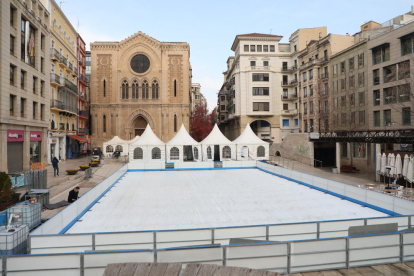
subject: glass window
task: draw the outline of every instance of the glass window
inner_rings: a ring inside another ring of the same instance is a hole
[[[224,146],[222,150],[222,158],[225,159],[230,159],[231,157],[231,148],[228,146]]]
[[[133,158],[136,159],[143,159],[143,152],[142,148],[138,147],[134,149],[134,154]]]
[[[405,107],[403,108],[402,109],[402,124],[405,125],[411,125],[411,108],[409,107]]]
[[[294,119],[295,126],[298,126],[299,124],[299,120],[298,119]]]
[[[41,142],[37,141],[39,142],[30,142],[30,162],[34,163],[35,162],[40,162],[41,160]]]
[[[352,143],[353,149],[353,157],[356,158],[365,158],[366,156],[366,144],[364,143]]]
[[[410,61],[409,60],[402,62],[398,64],[398,79],[400,80],[411,77],[410,76]]]
[[[391,110],[389,109],[390,110],[385,110],[383,111],[384,115],[384,126],[390,126],[392,125],[391,116]]]
[[[207,159],[212,159],[212,151],[210,146],[208,146],[207,149]]]
[[[269,62],[267,61],[263,61],[263,66],[268,67],[269,66]]]
[[[361,110],[363,111],[359,111],[359,123],[360,125],[364,125],[365,123],[365,110]]]
[[[396,64],[395,64],[383,68],[383,79],[384,83],[386,83],[391,82],[396,80],[397,74],[397,68]]]
[[[262,45],[257,45],[257,52],[262,52]]]
[[[341,143],[342,148],[341,153],[342,151],[342,157],[346,157],[348,156],[348,152],[347,143]]]
[[[374,90],[373,93],[373,105],[376,106],[380,105],[380,90]]]
[[[401,38],[401,56],[413,53],[414,45],[414,33],[412,33],[410,34],[405,36]]]
[[[364,67],[364,53],[363,53],[359,55],[358,56],[358,67],[360,68]]]
[[[123,147],[121,145],[117,145],[115,150],[119,152],[122,152],[123,151]]]
[[[289,125],[289,119],[283,119],[283,127],[288,127]]]
[[[270,45],[270,52],[275,52],[275,45]]]
[[[249,52],[249,45],[244,45],[244,52]]]
[[[354,58],[352,58],[354,57],[350,58],[348,62],[349,64],[349,70],[353,70],[354,68]]]
[[[161,159],[161,152],[160,148],[156,147],[155,146],[152,150],[152,159]]]
[[[269,95],[269,87],[253,87],[252,90],[253,90],[253,94],[254,96],[258,95],[262,95],[267,96]]]
[[[255,81],[269,81],[269,74],[252,74],[252,80]]]
[[[170,149],[170,159],[173,160],[179,160],[179,149],[176,147],[174,147]]]
[[[253,102],[253,111],[269,111],[269,102]]]
[[[373,59],[373,65],[378,64],[382,62],[388,61],[390,58],[390,48],[389,44],[385,44],[372,49]]]
[[[410,84],[406,84],[398,86],[398,101],[401,102],[405,102],[410,101],[410,97],[412,92],[411,93]]]
[[[373,112],[374,118],[374,125],[375,127],[379,127],[380,125],[380,111],[375,111]]]
[[[194,147],[194,157],[197,161],[199,158],[199,151],[197,147]]]
[[[397,101],[397,87],[389,87],[384,89],[384,104],[389,104],[396,103]]]
[[[268,45],[263,45],[263,52],[268,52]]]
[[[257,149],[257,157],[265,157],[265,147],[263,146],[259,146]]]
[[[108,153],[112,153],[114,150],[113,146],[109,145],[106,147],[106,152]]]
[[[256,61],[250,61],[250,65],[251,67],[255,67],[256,65]]]
[[[255,45],[250,45],[250,52],[255,52]]]
[[[333,76],[336,77],[338,75],[337,64],[333,65]]]

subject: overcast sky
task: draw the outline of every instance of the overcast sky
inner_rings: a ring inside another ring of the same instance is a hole
[[[191,54],[190,60],[193,70],[193,83],[201,83],[201,91],[206,96],[210,110],[215,107],[217,100],[217,93],[223,81],[222,72],[226,70],[226,59],[233,53],[230,49],[234,39],[237,34],[257,32],[262,33],[270,33],[283,36],[282,43],[287,43],[291,33],[300,28],[309,28],[323,26],[328,26],[328,33],[343,34],[353,34],[359,31],[361,25],[370,20],[382,23],[396,16],[410,11],[413,0],[350,0],[332,1],[310,0],[306,1],[298,0],[294,1],[264,0],[259,1],[233,0],[178,0],[172,1],[160,0],[156,1],[126,0],[64,0],[61,5],[62,9],[72,24],[76,28],[87,44],[89,50],[89,43],[96,41],[120,41],[137,32],[141,31],[160,41],[175,42],[189,42]],[[56,0],[58,4],[62,1]]]

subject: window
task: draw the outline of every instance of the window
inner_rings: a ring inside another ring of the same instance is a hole
[[[349,79],[349,86],[350,90],[352,88],[354,88],[355,84],[355,76],[350,76]]]
[[[303,88],[304,94],[305,99],[307,96],[307,87],[305,87]]]
[[[313,69],[312,69],[310,70],[309,71],[309,79],[313,79]]]
[[[37,90],[36,92],[37,88],[37,77],[33,77],[33,94],[37,94]]]
[[[373,112],[374,118],[374,125],[375,127],[379,127],[380,125],[380,111],[375,111]]]
[[[257,45],[257,52],[262,52],[262,45]]]
[[[294,52],[298,51],[297,50],[297,45],[294,45]]]
[[[373,93],[373,105],[375,106],[379,106],[380,104],[380,90],[374,90]]]
[[[148,99],[149,97],[149,85],[147,81],[148,80],[144,80],[142,86],[142,99]]]
[[[389,104],[396,103],[397,101],[397,87],[389,87],[384,89],[384,104]]]
[[[263,45],[263,52],[268,52],[268,45]]]
[[[314,106],[313,101],[310,101],[309,104],[309,108],[310,114],[313,114],[314,112]]]
[[[338,75],[337,64],[333,65],[333,77],[336,77]]]
[[[225,105],[221,105],[220,109],[221,107],[220,111],[221,109],[222,111],[226,110],[226,106]]]
[[[346,157],[345,158],[348,156],[348,152],[347,143],[341,143],[342,149],[342,157]]]
[[[345,79],[341,79],[341,90],[345,90],[346,88],[346,79],[344,78]]]
[[[263,61],[263,65],[264,67],[268,67],[269,65],[269,61]]]
[[[254,96],[259,95],[263,95],[268,96],[269,94],[269,87],[253,87],[252,90],[253,90],[253,94]]]
[[[209,145],[207,148],[207,159],[212,159],[212,153],[211,148]]]
[[[263,146],[259,146],[257,149],[257,157],[265,157],[265,147]]]
[[[252,81],[269,81],[269,74],[252,74]]]
[[[122,99],[128,99],[129,97],[129,85],[127,80],[124,80],[122,84]]]
[[[178,81],[174,80],[174,97],[178,96],[177,95],[177,82]]]
[[[106,115],[103,115],[103,132],[106,133]]]
[[[365,110],[361,110],[363,111],[359,111],[359,123],[360,125],[364,125],[365,123]]]
[[[225,159],[230,159],[231,157],[231,150],[229,146],[224,146],[222,150],[222,158]]]
[[[411,125],[411,108],[409,107],[403,107],[402,110],[402,124],[405,125]]]
[[[289,127],[289,119],[283,119],[283,127]]]
[[[152,159],[161,159],[161,152],[160,148],[156,147],[155,146],[152,150]]]
[[[21,98],[20,111],[20,116],[23,118],[27,117],[26,116],[25,112],[26,108],[26,100],[25,98]]]
[[[275,52],[275,45],[270,45],[270,52]]]
[[[303,74],[303,80],[306,81],[307,81],[307,74],[305,71]]]
[[[383,79],[384,83],[392,82],[396,80],[397,74],[397,68],[396,64],[395,64],[383,68]]]
[[[33,119],[38,119],[37,113],[38,113],[37,107],[38,109],[38,104],[37,102],[33,102]]]
[[[325,114],[329,113],[329,104],[327,99],[325,102],[324,100],[324,113],[327,113]]]
[[[40,116],[41,116],[40,118],[43,122],[45,119],[45,106],[46,105],[42,104],[40,106],[41,110],[40,108]]]
[[[365,105],[365,92],[359,92],[358,96],[359,98],[359,105],[362,106],[360,105]]]
[[[221,96],[221,101],[225,101],[225,96]]]
[[[15,53],[15,37],[11,35],[10,36],[10,54],[14,55]]]
[[[294,119],[294,123],[296,127],[297,126],[299,125],[299,120],[298,119]]]
[[[10,101],[9,106],[10,104],[9,108],[10,106],[10,116],[15,116],[15,110],[16,96],[14,95],[10,95]]]
[[[283,110],[288,110],[288,106],[290,106],[286,103],[284,103],[283,106]]]
[[[336,92],[338,91],[338,81],[335,81],[331,84],[333,84],[333,91]]]
[[[343,74],[345,73],[345,62],[346,61],[340,63],[340,73]]]
[[[349,70],[353,70],[354,68],[354,58],[352,58],[354,57],[350,58],[348,62],[349,64]]]
[[[406,55],[414,52],[414,33],[412,33],[410,34],[405,36],[401,38],[401,56]]]
[[[194,159],[198,160],[199,158],[199,151],[197,147],[194,147]]]
[[[179,149],[176,147],[174,147],[170,149],[170,159],[173,160],[179,160]]]
[[[398,80],[403,80],[401,79],[409,78],[410,76],[410,61],[408,60],[403,62],[402,62],[398,64]]]
[[[15,19],[14,21],[15,15],[15,7],[14,9],[11,5],[10,8],[10,25],[13,26],[14,26],[14,23]]]
[[[358,67],[360,68],[364,67],[364,53],[360,54],[358,56]]]
[[[103,80],[103,97],[106,97],[106,80]]]
[[[410,84],[406,84],[398,86],[398,101],[401,102],[405,102],[410,101],[410,94],[412,93],[410,88]]]
[[[175,113],[174,118],[174,132],[177,132],[177,116]]]
[[[250,65],[251,67],[255,67],[256,65],[256,61],[250,61]]]
[[[132,99],[138,99],[139,95],[139,85],[137,81],[138,80],[134,80],[131,87],[131,93]]]
[[[253,111],[269,111],[269,102],[253,102]]]
[[[26,45],[25,40],[26,42],[26,23],[27,21],[23,18],[22,17],[21,24],[21,47],[20,52],[21,50],[21,60],[24,61],[25,61],[26,53]]]
[[[382,111],[384,112],[384,126],[390,126],[392,125],[391,116],[391,110],[389,109],[390,110],[386,110]]]
[[[250,52],[255,52],[255,45],[250,45]]]
[[[350,105],[353,106],[355,105],[355,94],[353,93],[349,95],[350,99]]]
[[[387,61],[390,59],[390,48],[389,44],[385,44],[372,49],[373,59],[373,63],[374,65],[377,64]]]
[[[346,108],[346,96],[341,96],[341,108]]]
[[[311,97],[313,94],[313,85],[309,85],[309,93]]]
[[[373,83],[374,85],[378,85],[380,84],[379,69],[375,69],[377,70],[373,70]]]
[[[40,70],[43,74],[44,72],[44,59],[45,58],[41,57],[40,68]]]
[[[249,45],[244,45],[244,52],[249,52]]]
[[[348,114],[344,113],[341,113],[341,124],[342,126],[346,125],[347,116],[346,115]]]
[[[365,158],[366,156],[366,144],[364,143],[352,143],[353,153],[353,157],[356,158]]]
[[[358,83],[359,87],[360,87],[364,86],[365,82],[365,79],[364,72],[360,73],[358,73]]]
[[[123,147],[121,145],[117,145],[115,150],[121,152],[123,151]]]
[[[26,72],[22,70],[21,69],[20,80],[20,85],[21,89],[25,89],[25,82]]]
[[[307,103],[305,103],[303,104],[304,108],[304,114],[307,114]]]
[[[40,45],[41,43],[40,47],[41,45],[41,50],[44,51],[45,49],[45,35],[41,34],[41,40]]]
[[[143,152],[142,148],[138,147],[134,149],[133,159],[143,159]]]
[[[109,153],[110,153],[114,152],[113,146],[109,145],[106,147],[106,152]],[[135,155],[135,152],[134,153]],[[134,158],[135,160],[135,157]]]
[[[15,83],[14,79],[15,71],[15,66],[11,65],[10,66],[10,85],[14,85]]]
[[[152,99],[158,99],[159,90],[159,86],[157,81],[155,79],[152,84]]]

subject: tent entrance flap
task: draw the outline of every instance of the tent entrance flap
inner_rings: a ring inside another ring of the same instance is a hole
[[[183,157],[184,161],[194,161],[193,152],[193,147],[191,146],[183,146]]]
[[[214,161],[220,161],[220,149],[219,145],[214,145]]]

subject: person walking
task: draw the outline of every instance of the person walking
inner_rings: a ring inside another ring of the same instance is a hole
[[[54,178],[56,175],[59,176],[59,167],[58,165],[59,161],[55,156],[52,161],[52,163],[54,171]]]
[[[79,187],[75,187],[74,189],[69,192],[68,199],[68,203],[72,203],[76,201],[78,198],[80,188]]]

